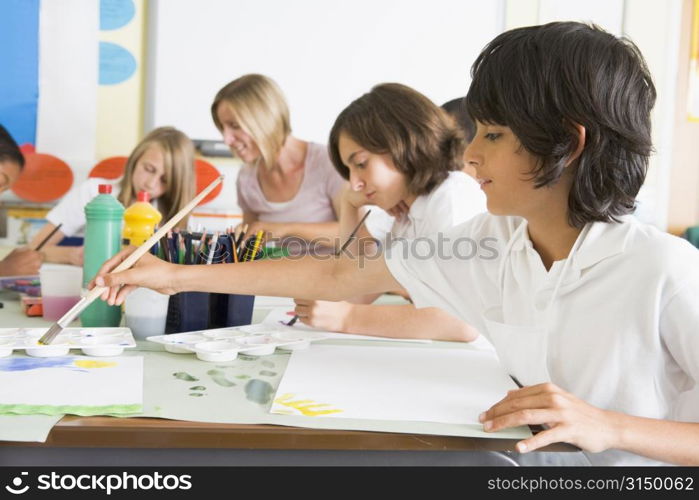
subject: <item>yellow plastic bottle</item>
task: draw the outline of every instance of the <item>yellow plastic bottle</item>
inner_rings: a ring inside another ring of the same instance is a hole
[[[137,196],[137,201],[128,207],[124,212],[124,225],[122,237],[125,245],[129,245],[138,246],[144,243],[148,238],[154,234],[156,226],[162,218],[160,212],[149,203],[149,194],[145,191],[140,191]]]

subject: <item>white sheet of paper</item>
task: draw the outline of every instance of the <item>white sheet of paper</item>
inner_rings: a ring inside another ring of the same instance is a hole
[[[282,330],[288,329],[289,331],[298,330],[320,332],[326,334],[328,339],[351,340],[365,340],[376,341],[399,342],[407,342],[425,344],[429,344],[433,341],[429,339],[413,339],[393,338],[341,333],[326,331],[311,327],[298,321],[291,327],[286,326],[281,324],[281,321],[285,323],[291,320],[293,316],[288,315],[287,312],[293,311],[293,306],[290,308],[274,308],[261,323]]]
[[[66,356],[46,358],[18,357],[0,358],[0,404],[7,405],[74,406],[94,407],[143,404],[143,357],[121,357],[93,358],[82,356]]]
[[[492,352],[467,349],[441,349],[428,347],[336,346],[315,344],[309,350],[293,352],[275,396],[270,412],[279,414],[383,420],[419,421],[458,424],[478,424],[478,415],[505,396],[506,391],[517,388]]]

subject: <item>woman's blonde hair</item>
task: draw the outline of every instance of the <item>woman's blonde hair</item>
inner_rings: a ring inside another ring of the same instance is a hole
[[[212,119],[220,131],[223,127],[217,116],[217,111],[220,104],[224,102],[230,105],[242,129],[253,138],[261,154],[262,161],[267,168],[271,168],[275,164],[286,139],[291,134],[290,120],[288,106],[281,90],[273,80],[263,75],[257,74],[248,74],[234,80],[226,85],[217,93],[211,106]]]
[[[121,189],[118,199],[126,208],[136,201],[136,193],[133,187],[133,173],[138,162],[147,149],[153,146],[159,147],[163,155],[166,191],[159,199],[159,208],[165,222],[171,218],[188,203],[192,200],[195,194],[194,146],[192,142],[185,134],[173,127],[161,127],[153,130],[135,147],[128,159],[120,185]],[[186,228],[188,216],[175,227]]]

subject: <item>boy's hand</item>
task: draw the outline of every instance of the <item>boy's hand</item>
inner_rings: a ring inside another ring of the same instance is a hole
[[[590,452],[600,452],[616,446],[619,431],[616,427],[613,412],[606,411],[591,405],[551,383],[546,383],[509,391],[507,396],[478,417],[487,432],[524,425],[545,425],[550,427],[532,437],[517,443],[517,450],[522,453],[532,451],[550,444],[560,442],[570,443]]]
[[[10,252],[4,259],[0,261],[0,276],[12,276],[35,275],[39,273],[39,268],[43,261],[43,256],[40,252],[27,248],[17,248]]]
[[[148,253],[142,256],[130,269],[115,273],[109,273],[112,269],[116,268],[124,259],[136,250],[136,247],[127,247],[103,264],[97,274],[96,278],[89,283],[88,288],[91,289],[95,286],[103,286],[108,287],[101,296],[102,300],[106,301],[111,305],[119,305],[123,303],[127,295],[137,287],[145,287],[167,295],[178,293],[176,271],[180,267],[174,264],[167,263]]]
[[[352,309],[352,304],[347,302],[317,301],[309,300],[295,299],[295,314],[299,316],[299,320],[304,324],[324,330],[328,331],[341,332],[346,330],[346,321]]]

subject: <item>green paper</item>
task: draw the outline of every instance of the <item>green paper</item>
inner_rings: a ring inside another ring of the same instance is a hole
[[[122,405],[94,406],[77,406],[29,405],[17,404],[19,405],[5,404],[0,404],[0,414],[5,415],[33,415],[37,414],[46,415],[63,415],[67,414],[83,416],[87,416],[106,415],[104,414],[129,416],[143,412],[143,406],[138,404]]]

